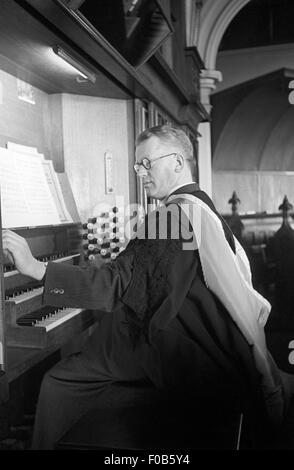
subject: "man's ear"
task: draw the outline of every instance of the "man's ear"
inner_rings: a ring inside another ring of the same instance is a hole
[[[175,171],[177,172],[181,172],[184,166],[184,160],[183,156],[179,154],[175,154],[175,158],[176,162]]]

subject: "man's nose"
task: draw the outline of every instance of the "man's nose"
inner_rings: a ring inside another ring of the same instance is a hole
[[[142,165],[141,164],[137,173],[139,177],[143,178],[148,174],[148,170]]]

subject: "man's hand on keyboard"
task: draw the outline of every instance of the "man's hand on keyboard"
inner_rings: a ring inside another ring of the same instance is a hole
[[[45,273],[46,269],[45,263],[41,262],[34,258],[27,242],[25,239],[14,232],[10,230],[2,230],[3,251],[5,256],[13,263],[18,271],[23,274],[34,278],[38,280],[42,279]]]

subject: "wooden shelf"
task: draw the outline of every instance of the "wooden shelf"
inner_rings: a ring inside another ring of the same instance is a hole
[[[7,379],[9,383],[16,379],[21,375],[26,372],[46,358],[58,350],[61,347],[57,345],[43,350],[37,349],[32,349],[17,347],[7,347],[7,355],[8,365],[6,373]]]

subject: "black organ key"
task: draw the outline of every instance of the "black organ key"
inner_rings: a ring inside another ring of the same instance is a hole
[[[12,299],[11,300],[21,294],[27,292],[29,292],[42,286],[42,283],[32,281],[24,286],[22,289],[17,289],[13,288],[9,289],[6,289],[5,294],[6,300]]]
[[[110,242],[103,242],[101,246],[102,249],[109,248],[110,246]]]
[[[16,269],[15,266],[16,265],[10,264],[8,265],[4,265],[3,268],[3,272],[6,272],[11,271]]]
[[[64,308],[65,307],[60,307],[58,308],[50,306],[46,306],[39,310],[30,313],[25,315],[22,317],[18,318],[16,323],[20,326],[33,326],[39,322],[50,318],[54,318],[54,315],[63,310]]]

